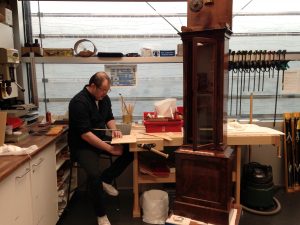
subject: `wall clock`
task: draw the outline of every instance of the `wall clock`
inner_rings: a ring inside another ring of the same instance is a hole
[[[203,0],[191,0],[189,3],[189,7],[191,11],[196,12],[200,11],[203,6]]]

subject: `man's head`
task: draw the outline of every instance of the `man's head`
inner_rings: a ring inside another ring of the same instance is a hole
[[[108,75],[104,72],[97,72],[90,78],[88,87],[88,91],[94,96],[96,100],[102,100],[107,94],[110,90],[111,81]]]

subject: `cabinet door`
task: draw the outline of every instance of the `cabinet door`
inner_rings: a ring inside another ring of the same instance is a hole
[[[2,181],[1,180],[0,187],[0,223],[7,225],[32,225],[32,215],[31,196],[30,171],[29,162],[23,165],[10,175]]]
[[[32,213],[31,188],[30,167],[29,162],[28,162],[23,165],[15,172],[13,173],[14,189],[14,195],[12,199],[11,197],[11,201],[13,201],[14,207],[14,224],[19,225],[31,225],[32,223]]]
[[[13,205],[14,199],[13,201],[14,191],[14,181],[13,176],[8,176],[10,177],[6,177],[0,184],[0,216],[1,224],[10,225],[12,225],[14,220],[14,209]]]
[[[33,210],[33,225],[55,225],[58,219],[57,210],[57,198],[56,175],[55,148],[54,143],[45,149],[31,160],[31,178],[32,188]]]

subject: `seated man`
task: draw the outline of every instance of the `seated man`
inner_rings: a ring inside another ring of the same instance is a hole
[[[112,137],[121,137],[122,133],[116,129],[116,124],[112,113],[110,97],[106,94],[110,91],[110,79],[105,72],[98,72],[89,79],[89,84],[84,86],[82,90],[72,98],[69,104],[69,125],[68,140],[72,159],[79,163],[86,172],[91,182],[91,190],[94,208],[98,218],[98,225],[111,225],[106,215],[105,206],[103,199],[103,190],[109,194],[114,196],[118,196],[118,192],[111,184],[113,179],[119,176],[133,160],[133,154],[129,152],[129,145],[111,145],[106,142],[112,139],[105,135],[105,129],[112,129]],[[99,163],[99,155],[104,153],[119,156],[108,169],[101,171]]]

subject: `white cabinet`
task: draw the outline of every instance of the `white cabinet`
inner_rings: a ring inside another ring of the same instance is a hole
[[[8,177],[1,181],[0,190],[0,219],[1,224],[10,225],[32,225],[32,211],[31,190],[30,169],[29,162],[26,162]]]
[[[31,184],[30,169],[29,162],[23,164],[14,174],[13,178],[14,182],[14,197],[13,195],[14,200],[13,202],[15,215],[14,220],[15,224],[21,225],[32,224],[32,209],[31,188]]]
[[[63,207],[59,213],[58,208],[60,199],[58,196],[60,190],[64,190],[65,193],[63,197],[64,201],[66,202],[68,180],[69,174],[67,135],[67,133],[62,135],[55,141],[48,145],[21,165],[21,166],[0,182],[0,224],[7,225],[55,225],[58,220],[58,216],[64,209]],[[59,171],[64,168],[65,170],[63,176],[58,180]]]
[[[14,212],[13,214],[14,209],[13,204],[12,197],[14,194],[13,188],[14,182],[13,176],[10,176],[1,181],[0,192],[0,212],[1,224],[10,225],[12,225],[14,220]]]
[[[31,183],[32,195],[33,217],[33,225],[55,225],[58,219],[57,212],[57,202],[56,179],[56,174],[55,145],[51,144],[31,159],[30,163],[31,169]]]

